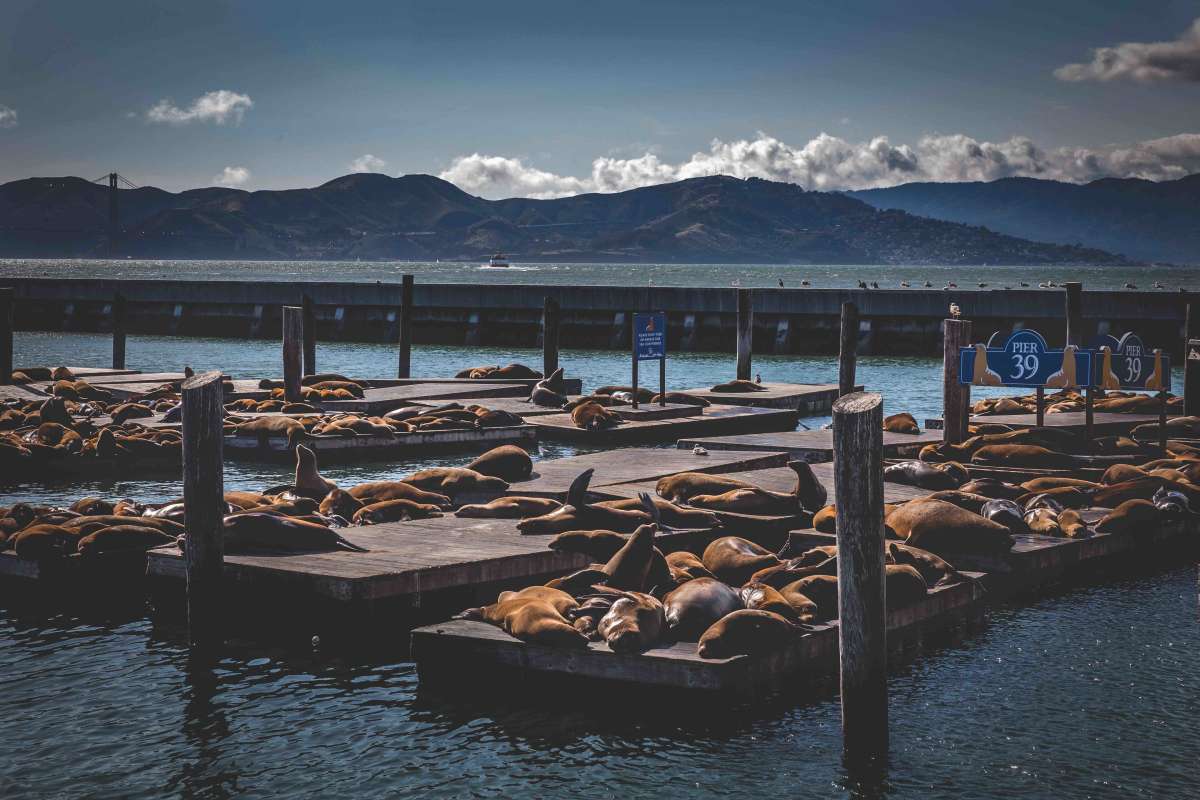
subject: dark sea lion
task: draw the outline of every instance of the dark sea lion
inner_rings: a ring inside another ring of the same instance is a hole
[[[1014,500],[1027,492],[1023,487],[992,478],[976,478],[958,487],[958,491],[979,495],[993,499],[1003,499]]]
[[[531,391],[529,401],[534,404],[545,407],[560,408],[568,401],[564,391],[564,384],[563,380],[564,370],[561,366],[551,374],[537,382]]]
[[[398,499],[379,502],[364,506],[356,511],[351,520],[357,524],[377,524],[385,522],[416,520],[442,516],[442,512],[438,506],[430,504],[423,504],[404,499]]]
[[[627,537],[613,531],[602,530],[570,530],[559,533],[550,540],[547,545],[550,549],[560,552],[567,552],[585,555],[597,562],[607,562],[627,541]]]
[[[925,599],[928,590],[928,586],[922,574],[913,566],[905,564],[887,564],[885,568],[885,594],[888,610],[903,608]]]
[[[72,503],[69,507],[70,510],[82,515],[112,515],[114,512],[114,503],[97,497],[85,497]]]
[[[455,512],[455,516],[466,518],[521,519],[528,517],[545,515],[561,507],[561,503],[550,498],[511,496],[503,496],[484,504],[463,505]]]
[[[889,561],[896,564],[906,564],[915,568],[921,575],[928,586],[938,586],[961,582],[967,579],[952,564],[933,553],[911,546],[894,542],[888,542]]]
[[[545,586],[563,591],[576,598],[591,591],[595,586],[608,584],[609,575],[602,570],[594,567],[589,567],[552,580],[548,581]]]
[[[1053,502],[1059,512],[1064,508],[1083,508],[1091,505],[1091,493],[1076,487],[1060,487],[1040,492],[1030,492],[1015,501],[1027,509],[1038,500],[1044,502],[1048,500]]]
[[[1029,533],[1030,529],[1024,518],[1024,513],[1022,509],[1015,501],[1000,498],[987,501],[981,508],[978,513],[985,518],[1005,526],[1011,533],[1018,534]]]
[[[603,566],[603,571],[610,576],[607,585],[615,589],[640,592],[653,587],[646,585],[654,555],[654,541],[655,527],[651,525],[642,525],[633,532],[625,543]]]
[[[382,417],[386,420],[404,421],[416,417],[428,414],[432,410],[424,406],[409,406],[392,410],[385,413]]]
[[[931,493],[928,497],[949,502],[971,512],[978,514],[990,498],[954,489],[949,490],[942,490]]]
[[[308,384],[309,388],[319,391],[335,391],[342,390],[347,392],[355,398],[360,400],[363,396],[363,387],[357,383],[343,380],[326,380]]]
[[[107,526],[86,535],[78,540],[77,549],[80,554],[89,556],[118,551],[137,550],[145,550],[169,544],[174,541],[174,537],[148,526],[133,524]]]
[[[1190,516],[1194,513],[1191,508],[1187,497],[1182,493],[1163,486],[1156,491],[1151,500],[1159,511],[1164,520],[1179,520]]]
[[[669,635],[677,641],[695,641],[714,623],[726,615],[743,607],[741,598],[736,590],[721,581],[711,578],[696,578],[677,587],[662,598]]]
[[[883,481],[918,487],[931,490],[955,489],[963,482],[956,479],[955,475],[930,463],[916,460],[886,466],[883,471]]]
[[[886,432],[920,435],[921,431],[914,417],[909,412],[903,412],[885,417],[883,423],[883,430]]]
[[[1065,469],[1073,467],[1076,461],[1073,456],[1037,445],[1017,444],[995,444],[982,447],[975,451],[971,458],[972,463],[1023,468],[1048,469]]]
[[[138,403],[131,403],[118,404],[109,414],[115,424],[121,424],[131,419],[154,417],[155,411],[148,406]]]
[[[805,577],[784,586],[778,590],[794,607],[799,600],[794,598],[805,598],[816,606],[810,611],[813,621],[824,621],[837,618],[839,613],[837,579],[836,575],[817,574]]]
[[[273,502],[271,498],[264,494],[256,492],[244,491],[226,491],[223,496],[225,502],[232,506],[245,510],[259,506],[269,504]]]
[[[700,638],[697,651],[702,658],[727,658],[739,655],[755,656],[777,651],[797,638],[802,629],[778,614],[769,611],[746,609],[741,609],[725,616],[708,628]]]
[[[114,515],[90,515],[81,516],[65,521],[62,526],[69,528],[75,528],[94,523],[102,523],[109,526],[115,526],[133,523],[139,525],[153,528],[173,536],[182,535],[185,531],[185,527],[178,522],[168,518],[144,516],[140,517],[134,517]]]
[[[718,393],[745,393],[767,391],[767,387],[761,385],[747,380],[734,380],[715,385],[711,387],[710,391]]]
[[[680,392],[667,392],[665,396],[665,402],[669,404],[688,405],[707,407],[712,404],[704,398],[691,394]],[[650,403],[659,403],[664,399],[662,395],[658,394],[654,394],[650,399]]]
[[[303,445],[298,445],[295,449],[296,460],[295,477],[295,486],[298,490],[319,492],[323,495],[338,488],[334,482],[324,478],[319,474],[316,455],[313,450]]]
[[[660,641],[666,627],[663,604],[656,597],[640,592],[626,592],[623,596],[615,600],[608,611],[597,623],[597,632],[614,652],[623,653],[642,652]]]
[[[1159,510],[1151,500],[1141,499],[1129,499],[1116,506],[1109,514],[1105,515],[1095,527],[1095,532],[1104,534],[1117,533],[1143,533],[1152,531],[1159,520]]]
[[[1064,487],[1075,487],[1087,490],[1099,489],[1100,484],[1082,479],[1063,477],[1041,477],[1020,483],[1021,488],[1025,490],[1022,494],[1026,494],[1030,492],[1040,493]]]
[[[742,587],[739,592],[743,604],[746,608],[773,612],[793,622],[801,622],[796,611],[777,589],[767,584],[751,582]]]
[[[321,525],[272,514],[251,512],[231,515],[224,518],[224,538],[225,550],[230,553],[266,551],[271,552],[305,552],[339,550],[367,552],[366,548],[353,544],[333,530]]]
[[[502,445],[484,453],[469,463],[466,468],[484,475],[500,478],[510,483],[526,480],[531,476],[533,468],[532,459],[526,450],[514,445]]]
[[[323,498],[318,509],[321,514],[326,516],[335,515],[348,519],[352,519],[355,513],[364,506],[362,502],[354,497],[350,493],[340,489],[334,489]]]
[[[1092,492],[1092,504],[1096,506],[1114,508],[1126,500],[1135,499],[1152,500],[1154,493],[1163,487],[1181,492],[1191,501],[1200,494],[1200,490],[1189,488],[1189,484],[1182,484],[1152,476],[1147,476],[1142,478],[1100,487]]]
[[[565,504],[552,512],[540,516],[523,519],[517,525],[518,530],[525,534],[555,534],[570,530],[591,529],[604,529],[622,533],[632,532],[640,526],[652,521],[652,516],[646,511],[618,509],[589,503],[587,499],[588,486],[595,469],[588,469],[579,475],[569,487]]]
[[[59,558],[74,553],[80,534],[79,530],[51,524],[33,524],[21,530],[11,537],[10,545],[19,558],[27,560],[39,560]]]
[[[624,424],[624,419],[616,412],[611,411],[596,403],[588,402],[576,406],[571,412],[571,418],[574,425],[582,430],[605,430]]]
[[[680,506],[662,498],[650,498],[659,516],[659,522],[666,526],[684,529],[708,529],[720,527],[721,522],[718,516],[708,511]],[[639,498],[625,498],[618,500],[602,501],[594,505],[622,510],[644,510],[643,501]]]
[[[477,414],[474,423],[475,427],[480,429],[489,428],[512,427],[524,424],[524,419],[519,415],[506,411],[490,410]]]
[[[698,472],[681,472],[661,478],[656,485],[656,491],[659,496],[675,503],[686,503],[694,496],[703,494],[716,495],[738,488],[754,488],[750,483],[725,476]]]
[[[1007,527],[949,503],[937,500],[919,499],[904,503],[886,516],[885,523],[909,544],[945,557],[947,553],[970,553],[1000,555],[1008,552],[1014,542]]]
[[[474,493],[489,495],[499,495],[508,490],[509,484],[501,478],[484,475],[470,469],[451,467],[437,467],[419,471],[403,478],[403,481],[423,490],[449,496],[452,500],[463,494]]]
[[[635,394],[633,387],[629,386],[606,385],[593,390],[593,395],[606,395],[611,397],[620,394],[624,394],[631,395]],[[639,403],[649,402],[655,393],[645,387],[638,387],[636,394]]]
[[[672,574],[676,579],[677,584],[703,577],[710,578],[714,577],[710,571],[705,567],[699,557],[689,551],[678,551],[666,554],[665,559]]]
[[[329,382],[333,382],[356,385],[362,389],[368,386],[367,382],[352,379],[338,373],[316,373],[309,375],[303,376],[301,380],[302,386],[316,386],[323,383]]]
[[[753,583],[762,583],[778,589],[801,578],[819,574],[836,575],[837,571],[837,559],[835,555],[816,561],[810,561],[804,556],[784,561],[778,564],[765,567],[753,573],[746,581]]]
[[[498,378],[521,379],[539,379],[543,378],[543,374],[523,364],[517,363],[511,363],[503,367],[499,367],[490,377]]]
[[[706,547],[701,559],[705,567],[720,580],[732,585],[740,586],[753,574],[762,569],[779,564],[780,560],[775,554],[744,538],[733,536],[717,538]]]

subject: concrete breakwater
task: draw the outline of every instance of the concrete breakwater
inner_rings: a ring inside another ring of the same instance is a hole
[[[387,342],[399,339],[401,295],[400,282],[271,282],[12,278],[0,282],[15,289],[14,323],[17,330],[110,331],[114,298],[124,297],[127,332],[220,337],[279,338],[283,305],[301,305],[306,295],[314,310],[318,340]],[[734,288],[713,288],[434,284],[415,285],[413,331],[415,344],[539,346],[544,298],[555,297],[561,306],[561,347],[625,350],[629,345],[632,311],[657,310],[667,311],[669,348],[674,351],[732,351],[736,340],[737,297]],[[933,355],[941,353],[941,324],[953,302],[983,339],[993,330],[1036,328],[1054,345],[1061,345],[1066,321],[1063,290],[946,290],[754,289],[754,352],[788,354],[837,352],[841,303],[854,302],[860,311],[859,350],[860,354]],[[1094,334],[1137,330],[1144,340],[1181,355],[1187,294],[1163,292],[1085,291],[1082,304],[1084,341]]]

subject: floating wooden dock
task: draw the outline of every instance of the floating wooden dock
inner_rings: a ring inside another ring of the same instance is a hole
[[[24,583],[88,582],[93,584],[106,583],[112,585],[125,581],[140,581],[145,577],[147,559],[145,551],[112,552],[86,557],[77,553],[55,559],[33,560],[19,558],[12,550],[0,551],[0,580],[14,580]]]
[[[686,437],[679,440],[678,447],[682,449],[690,449],[698,445],[711,451],[731,449],[746,450],[786,451],[793,459],[815,463],[831,461],[833,456],[833,440],[832,429],[799,430],[714,437]],[[915,458],[923,446],[942,441],[942,432],[925,430],[918,435],[883,432],[883,453],[885,457]]]
[[[610,445],[662,442],[673,442],[684,436],[712,436],[724,434],[794,430],[798,420],[797,412],[789,409],[720,405],[703,408],[700,416],[689,410],[698,407],[685,407],[687,415],[662,419],[635,419],[615,427],[602,430],[586,430],[576,427],[569,414],[562,413],[531,418],[529,423],[538,428],[539,438],[546,440],[575,442],[583,444]]]
[[[479,381],[460,381],[447,383],[422,383],[364,389],[364,398],[358,399],[311,401],[315,405],[327,411],[353,411],[378,414],[413,404],[417,401],[438,400],[458,400],[462,398],[523,397],[528,394],[528,387],[518,383],[502,383],[481,385]]]
[[[456,430],[397,432],[392,436],[361,434],[350,436],[317,435],[305,440],[303,444],[319,453],[322,463],[357,460],[387,459],[405,455],[463,450],[485,449],[503,444],[523,444],[535,447],[537,432],[532,425]],[[224,437],[224,454],[232,460],[269,461],[293,461],[295,457],[287,439],[280,437],[261,437],[250,435]]]
[[[713,392],[710,386],[681,390],[685,393],[703,398],[714,404],[748,406],[796,410],[802,417],[828,413],[838,396],[838,384],[809,384],[763,383],[764,391],[739,393]],[[854,391],[862,391],[863,386],[857,386]]]

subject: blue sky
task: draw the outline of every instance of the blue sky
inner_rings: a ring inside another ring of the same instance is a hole
[[[924,179],[951,180],[1029,174],[1080,181],[1111,174],[1166,178],[1200,170],[1200,28],[1197,2],[908,2],[562,2],[167,2],[160,0],[5,0],[0,6],[0,181],[35,175],[97,176],[115,169],[137,183],[175,190],[221,182],[250,189],[313,186],[359,167],[392,174],[439,173],[477,194],[541,196],[620,188],[717,171],[790,180],[812,188],[855,188]],[[1101,65],[1092,50],[1117,47]]]

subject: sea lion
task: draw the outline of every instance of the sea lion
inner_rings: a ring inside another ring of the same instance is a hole
[[[1164,519],[1177,520],[1190,516],[1194,513],[1191,508],[1188,498],[1181,492],[1163,486],[1158,489],[1152,497],[1152,501]]]
[[[775,554],[748,540],[737,536],[725,536],[714,540],[705,549],[701,559],[705,567],[720,580],[732,585],[741,585],[753,574],[761,569],[779,564],[780,560]]]
[[[419,471],[403,478],[402,480],[420,489],[449,496],[452,500],[463,494],[470,493],[497,495],[504,493],[509,487],[508,482],[498,477],[484,475],[471,469],[451,467],[437,467]]]
[[[168,534],[175,536],[183,534],[186,529],[182,524],[169,518],[145,516],[133,518],[128,516],[110,515],[90,515],[81,516],[65,521],[62,526],[69,528],[76,528],[91,524],[102,523],[107,526],[114,526],[128,524],[132,522],[140,526],[151,527]]]
[[[777,589],[767,584],[751,582],[742,587],[739,592],[742,603],[747,609],[755,609],[773,612],[793,622],[800,622],[797,612]]]
[[[738,488],[754,488],[751,483],[724,476],[698,472],[681,472],[661,478],[656,485],[656,494],[674,503],[687,503],[694,496],[703,494],[716,495]]]
[[[528,517],[545,515],[561,507],[561,502],[548,498],[512,496],[503,496],[484,504],[463,505],[455,512],[455,516],[466,518],[520,519]]]
[[[751,381],[738,379],[712,386],[710,391],[718,393],[746,393],[767,391],[767,387]]]
[[[351,496],[365,504],[395,499],[407,499],[415,502],[435,505],[444,510],[450,509],[452,505],[450,498],[442,493],[427,491],[405,481],[372,481],[353,486],[347,491]]]
[[[1064,487],[1075,487],[1086,490],[1098,489],[1100,485],[1088,480],[1064,477],[1040,477],[1021,483],[1020,487],[1024,490],[1023,494],[1034,492],[1038,493],[1050,491]]]
[[[954,489],[933,492],[926,497],[952,503],[959,507],[974,513],[980,514],[983,507],[991,498]]]
[[[519,415],[506,411],[489,409],[475,415],[474,426],[479,429],[509,427],[518,426],[524,424],[524,419]]]
[[[563,376],[564,370],[561,366],[550,375],[537,382],[531,391],[529,401],[535,405],[554,408],[561,408],[567,401],[564,391]]]
[[[364,506],[356,511],[351,519],[354,523],[363,525],[387,522],[416,520],[442,516],[441,511],[437,505],[417,503],[406,499],[397,499],[378,502]]]
[[[699,557],[689,551],[677,551],[666,554],[665,558],[669,568],[677,584],[703,577],[710,578],[714,577],[710,571],[705,567]]]
[[[581,648],[587,646],[588,639],[571,625],[564,615],[578,606],[577,601],[566,592],[543,586],[533,586],[514,592],[502,592],[495,603],[481,608],[469,609],[461,614],[461,618],[482,620],[501,627],[506,633],[525,642],[552,646]]]
[[[925,599],[928,591],[928,586],[923,576],[914,566],[906,564],[886,564],[885,569],[885,595],[888,611],[903,608]]]
[[[811,612],[813,620],[824,621],[836,618],[839,613],[838,606],[837,575],[816,574],[799,579],[779,589],[780,593],[791,602],[791,598],[799,596],[807,599],[816,606]]]
[[[1027,492],[1022,486],[1015,485],[993,478],[976,478],[958,487],[959,491],[995,499],[1003,499],[1014,500]]]
[[[550,549],[560,552],[578,553],[589,557],[598,562],[607,562],[627,541],[627,537],[610,530],[570,530],[557,534],[546,544]]]
[[[516,527],[522,534],[556,534],[566,531],[593,528],[625,533],[634,531],[640,526],[652,521],[652,515],[643,510],[626,510],[588,503],[587,498],[588,486],[595,469],[588,468],[575,479],[568,490],[566,502],[563,506],[544,515],[522,519]]]
[[[1012,548],[1013,540],[1010,531],[1002,525],[943,501],[917,498],[899,506],[885,517],[885,524],[909,544],[945,557],[947,552],[972,553],[998,555],[1006,553]]]
[[[984,504],[978,513],[986,519],[993,521],[1005,526],[1014,534],[1030,532],[1030,528],[1024,519],[1024,513],[1019,505],[1011,500],[998,498],[990,500]]]
[[[941,466],[914,460],[886,466],[883,471],[883,478],[885,482],[898,483],[933,490],[957,488],[961,483],[952,472],[939,468]]]
[[[1027,509],[1037,500],[1052,500],[1059,510],[1066,508],[1080,509],[1091,505],[1091,492],[1085,490],[1078,487],[1071,487],[1067,486],[1050,489],[1040,492],[1031,492],[1017,499],[1017,503]]]
[[[469,463],[466,468],[487,476],[499,478],[511,483],[526,480],[531,476],[533,468],[532,459],[526,450],[514,445],[502,445],[486,452]]]
[[[728,658],[739,655],[753,656],[776,651],[797,638],[801,629],[780,615],[770,611],[742,609],[730,613],[713,624],[700,637],[697,651],[701,658]]]
[[[1144,470],[1136,466],[1128,464],[1113,464],[1106,469],[1100,480],[1102,484],[1109,485],[1146,477],[1149,474]]]
[[[1058,522],[1058,514],[1051,508],[1039,507],[1026,511],[1023,519],[1029,532],[1039,535],[1055,537],[1061,536],[1062,532]]]
[[[63,526],[48,524],[33,524],[16,533],[11,539],[11,546],[19,558],[27,560],[43,560],[59,558],[74,553],[81,532]]]
[[[603,571],[610,576],[607,585],[615,589],[640,592],[652,587],[646,586],[654,553],[654,542],[655,526],[646,524],[637,528],[623,545],[603,566]]]
[[[665,400],[668,404],[691,405],[703,407],[707,407],[712,404],[704,398],[694,395],[682,392],[667,392],[665,396],[659,394],[655,394],[651,397],[649,402],[654,403],[659,403]]]
[[[563,591],[577,598],[582,594],[590,592],[594,587],[606,585],[610,576],[602,570],[593,566],[548,581],[545,586]]]
[[[322,525],[267,513],[248,512],[224,517],[224,539],[225,551],[229,553],[262,551],[291,552],[329,551],[341,549],[360,552],[367,552],[366,548],[353,544],[336,532]]]
[[[711,578],[696,578],[677,587],[662,598],[669,635],[676,641],[696,641],[708,627],[726,615],[743,607],[741,598],[736,590],[721,581]]]
[[[594,389],[592,395],[605,395],[613,397],[619,394],[629,395],[631,400],[635,393],[639,403],[645,403],[650,401],[654,397],[654,392],[645,387],[637,387],[636,394],[632,386],[622,386],[608,385]]]
[[[110,502],[97,497],[85,497],[76,501],[69,506],[70,510],[82,515],[112,515],[114,512],[114,504]]]
[[[813,515],[812,525],[815,530],[824,533],[836,533],[836,506],[832,504],[823,507]]]
[[[323,498],[319,506],[319,513],[325,516],[335,515],[348,519],[352,519],[357,511],[364,507],[363,503],[348,492],[340,489],[334,489]]]
[[[616,398],[610,395],[603,395],[594,393],[590,395],[585,395],[568,402],[563,406],[563,410],[567,412],[571,412],[577,407],[589,402],[593,402],[605,407],[626,406],[631,403],[626,400]]]
[[[1130,499],[1121,503],[1097,523],[1095,527],[1095,532],[1104,534],[1119,533],[1138,533],[1152,531],[1159,520],[1159,510],[1151,500],[1141,499]]]
[[[256,436],[261,439],[272,438],[287,438],[291,448],[298,442],[310,439],[311,435],[302,422],[295,418],[283,416],[266,416],[237,424],[233,431],[235,435]]]
[[[1073,509],[1066,509],[1058,515],[1058,524],[1063,536],[1070,538],[1084,538],[1090,536],[1090,532],[1085,522],[1079,512]]]
[[[584,430],[604,430],[624,424],[625,420],[616,412],[611,411],[596,403],[588,402],[576,406],[571,412],[571,418],[574,425]]]
[[[324,478],[319,474],[316,453],[307,446],[299,445],[295,448],[296,459],[295,480],[294,486],[299,490],[304,491],[319,492],[323,495],[338,488],[334,482]]]
[[[884,418],[883,423],[883,430],[886,432],[910,434],[916,435],[922,433],[914,417],[909,412],[902,412]]]
[[[126,524],[101,528],[80,538],[77,543],[77,550],[81,555],[90,556],[116,551],[135,550],[145,550],[172,543],[175,538],[152,527],[134,524]]]
[[[716,528],[721,526],[721,520],[717,515],[705,510],[683,507],[662,498],[650,498],[659,516],[659,522],[669,527],[695,530]],[[604,501],[594,504],[598,506],[623,510],[645,510],[643,501],[639,498],[623,498],[625,499]]]
[[[1015,444],[1002,444],[1000,445],[986,445],[975,451],[971,458],[972,462],[977,464],[1040,469],[1064,469],[1073,467],[1076,461],[1073,456],[1035,445]]]
[[[666,627],[663,604],[656,597],[640,592],[626,592],[623,596],[614,601],[609,610],[597,624],[597,632],[614,652],[631,653],[644,651],[660,640]]]
[[[928,586],[942,586],[960,582],[966,579],[951,563],[928,551],[897,542],[889,542],[887,546],[889,561],[896,564],[906,564],[915,568],[921,575]]]
[[[543,378],[543,374],[523,364],[517,363],[511,363],[505,366],[497,368],[489,377],[496,378],[519,379],[539,379]]]

